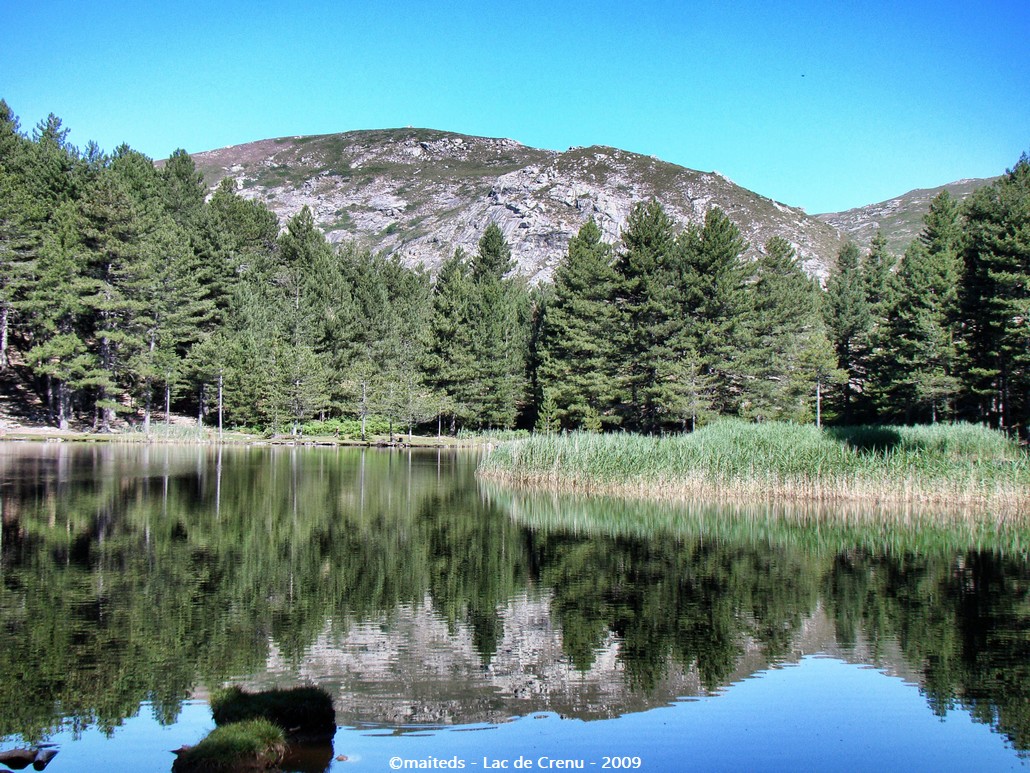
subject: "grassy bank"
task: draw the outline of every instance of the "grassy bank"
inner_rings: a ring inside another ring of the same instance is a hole
[[[1000,519],[1030,518],[1030,456],[1004,435],[975,425],[941,425],[917,427],[859,427],[826,429],[782,423],[751,424],[726,419],[688,435],[654,437],[625,434],[599,435],[580,433],[565,435],[542,435],[500,446],[484,460],[477,474],[513,486],[543,487],[559,491],[600,493],[674,499],[786,500],[828,503],[855,502],[891,506],[922,506],[988,514]]]

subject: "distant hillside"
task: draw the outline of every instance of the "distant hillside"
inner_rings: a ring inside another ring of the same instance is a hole
[[[655,196],[681,225],[701,222],[707,209],[718,205],[743,230],[752,254],[773,235],[793,242],[811,274],[824,276],[839,247],[841,238],[832,226],[802,212],[742,188],[717,173],[696,171],[649,157],[599,145],[560,152],[526,147],[512,140],[475,137],[439,131],[409,128],[266,140],[192,155],[211,187],[227,175],[237,180],[245,196],[263,200],[285,220],[307,205],[332,240],[352,239],[400,255],[405,262],[435,268],[459,246],[472,253],[488,222],[497,222],[512,246],[519,272],[535,280],[547,279],[573,236],[589,217],[595,217],[607,241],[617,241],[633,203]]]
[[[962,200],[979,188],[995,181],[996,178],[965,179],[934,188],[914,190],[886,201],[842,212],[821,214],[814,217],[832,226],[864,248],[868,248],[877,229],[882,228],[890,249],[900,255],[922,229],[922,220],[928,210],[931,200],[946,189],[954,199]]]

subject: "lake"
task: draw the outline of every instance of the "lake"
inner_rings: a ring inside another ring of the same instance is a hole
[[[339,728],[332,744],[298,762],[294,770],[488,769],[701,770],[1028,770],[1030,743],[1030,533],[973,524],[904,530],[858,514],[707,504],[661,505],[516,493],[476,483],[473,452],[286,447],[223,447],[128,444],[2,443],[0,447],[0,751],[51,744],[59,751],[46,770],[170,771],[175,748],[197,742],[214,726],[206,700],[212,690],[235,683],[253,689],[314,683],[332,693]]]

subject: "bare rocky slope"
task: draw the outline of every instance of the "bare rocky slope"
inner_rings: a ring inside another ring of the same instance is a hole
[[[824,278],[842,241],[834,226],[741,187],[717,173],[696,171],[649,157],[608,147],[569,148],[565,153],[528,147],[511,140],[474,137],[440,131],[409,128],[266,140],[192,155],[211,187],[227,176],[236,179],[243,195],[265,201],[284,221],[307,205],[332,241],[355,240],[372,248],[399,255],[404,262],[435,269],[459,246],[472,253],[487,224],[497,222],[511,245],[519,273],[535,281],[548,279],[571,238],[588,218],[594,217],[608,242],[617,242],[633,203],[655,197],[681,226],[701,222],[710,206],[720,206],[744,233],[752,256],[770,237],[779,235],[794,244],[810,273]]]

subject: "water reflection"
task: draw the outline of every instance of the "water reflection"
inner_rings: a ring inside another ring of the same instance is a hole
[[[584,718],[618,716],[686,696],[711,694],[762,669],[818,652],[877,666],[916,682],[938,714],[959,708],[1004,733],[1017,749],[1030,749],[1030,578],[1025,533],[970,526],[902,533],[867,522],[850,528],[811,514],[769,519],[766,513],[730,508],[679,508],[513,495],[476,486],[473,455],[286,448],[56,446],[0,445],[2,540],[0,544],[0,734],[43,738],[60,726],[113,728],[147,701],[161,722],[174,722],[184,701],[230,679],[259,685],[314,680],[334,692],[340,722],[400,724],[497,721],[542,710]]]

